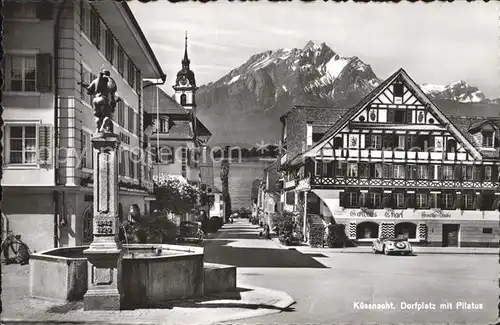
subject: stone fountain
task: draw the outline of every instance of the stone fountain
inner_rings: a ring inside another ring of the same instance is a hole
[[[96,121],[96,131],[92,138],[94,165],[94,201],[93,240],[90,246],[68,247],[57,248],[34,254],[30,258],[30,295],[37,297],[71,301],[83,299],[84,310],[114,310],[157,306],[166,301],[198,297],[208,294],[236,290],[236,267],[203,262],[203,247],[157,244],[121,244],[118,238],[119,229],[118,208],[119,201],[118,162],[120,143],[118,136],[113,133],[112,117],[119,98],[115,97],[116,85],[109,72],[104,69],[94,81],[85,85],[89,94],[94,96],[93,104]]]

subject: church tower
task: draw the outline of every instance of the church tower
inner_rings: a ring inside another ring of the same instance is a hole
[[[194,72],[190,70],[190,61],[188,57],[187,46],[187,33],[186,31],[185,42],[185,50],[184,57],[181,62],[182,62],[182,68],[177,74],[175,85],[173,86],[175,99],[183,108],[194,111],[196,107],[195,94],[197,89],[196,85]]]

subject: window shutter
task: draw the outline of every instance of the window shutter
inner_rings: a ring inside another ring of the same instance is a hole
[[[52,129],[51,125],[42,125],[44,124],[38,126],[38,165],[45,167],[50,167],[52,164]]]
[[[432,201],[432,197],[433,195],[428,192],[424,194],[427,196],[427,204],[426,208],[431,209],[429,208],[433,208]]]
[[[366,134],[365,137],[365,148],[370,148],[371,146],[371,134]]]
[[[50,53],[38,53],[36,59],[37,87],[37,91],[42,92],[50,92],[52,88],[52,58]]]
[[[106,36],[105,34],[106,40],[106,45],[105,54],[107,59],[112,63],[113,63],[113,59],[114,43],[113,37],[110,30],[106,30]]]
[[[339,204],[341,207],[345,207],[345,192],[339,192]]]
[[[438,171],[437,178],[438,180],[442,180],[444,179],[443,170],[443,166],[438,166]]]
[[[137,69],[136,72],[136,91],[139,95],[141,93],[142,83],[141,74],[140,70]]]
[[[477,166],[476,169],[477,177],[476,181],[482,181],[484,180],[485,166]]]
[[[480,193],[479,195],[475,194],[474,195],[474,201],[473,203],[474,209],[480,209],[482,205],[483,199],[483,197]]]
[[[498,167],[497,165],[493,165],[492,168],[492,176],[491,178],[493,182],[497,182],[498,180]]]
[[[37,4],[36,11],[36,17],[41,20],[52,20],[53,16],[53,6],[51,2],[49,1],[44,1]]]
[[[346,163],[342,163],[342,175],[345,177],[349,176],[347,174],[347,165]]]
[[[406,207],[409,208],[414,208],[415,206],[415,194],[413,193],[407,193],[406,198]]]
[[[455,168],[455,179],[461,181],[463,179],[462,176],[462,166],[456,165]]]
[[[462,209],[463,205],[463,194],[457,194],[455,195],[454,196],[454,208],[457,209]]]
[[[441,208],[443,207],[442,200],[442,194],[438,193],[436,196],[436,208],[442,209]]]

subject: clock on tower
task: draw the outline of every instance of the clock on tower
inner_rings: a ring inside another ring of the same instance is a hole
[[[193,109],[196,107],[195,100],[195,94],[197,89],[196,84],[194,72],[190,70],[190,61],[188,57],[187,46],[187,34],[185,40],[185,50],[184,57],[181,62],[182,64],[182,68],[177,74],[175,85],[172,87],[175,91],[175,98],[178,103],[186,109]]]

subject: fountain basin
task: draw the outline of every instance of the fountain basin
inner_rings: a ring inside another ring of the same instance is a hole
[[[203,295],[203,248],[190,246],[143,244],[132,244],[124,246],[121,266],[121,284],[122,304],[123,308],[138,307],[149,307],[161,304],[169,300],[199,297]],[[161,248],[161,252],[158,256],[156,249]]]
[[[29,265],[30,269],[29,274],[29,281],[30,295],[36,297],[68,301],[73,301],[82,299],[87,289],[87,276],[88,272],[87,267],[87,259],[82,252],[89,246],[77,246],[73,247],[56,248],[33,254],[30,257]]]
[[[123,246],[118,265],[119,282],[118,286],[121,296],[121,307],[126,309],[158,306],[167,301],[199,297],[208,294],[236,290],[236,267],[228,265],[209,263],[203,263],[204,249],[200,247],[160,244],[127,244]],[[55,299],[65,301],[82,300],[87,290],[88,282],[88,264],[87,259],[83,252],[88,246],[57,248],[33,254],[30,258],[30,294],[35,297]]]

